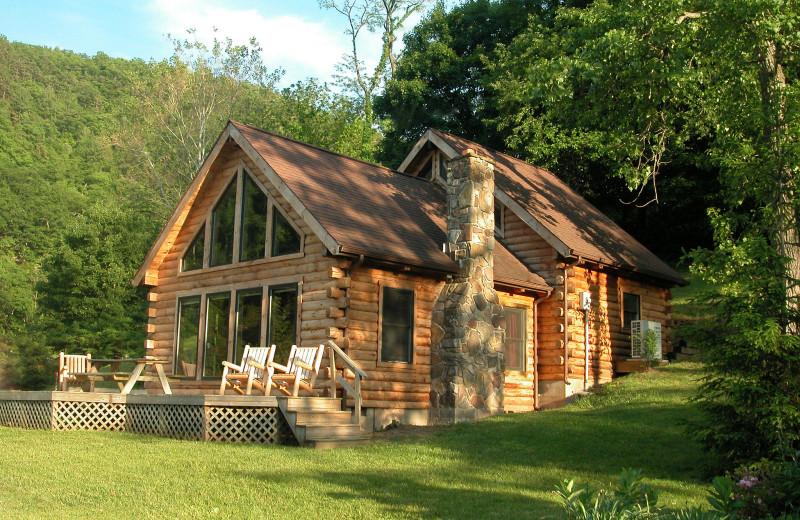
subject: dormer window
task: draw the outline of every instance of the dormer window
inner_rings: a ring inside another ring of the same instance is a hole
[[[181,268],[183,272],[209,267],[214,267],[298,253],[302,252],[302,236],[254,177],[241,165],[217,202],[207,219],[205,224],[196,236],[182,258]],[[206,241],[206,232],[210,235]]]
[[[499,237],[504,237],[504,206],[495,198],[494,209],[495,231],[495,235]]]
[[[432,154],[427,160],[420,171],[417,175],[417,177],[427,180],[431,180],[433,177],[433,163],[434,155]]]

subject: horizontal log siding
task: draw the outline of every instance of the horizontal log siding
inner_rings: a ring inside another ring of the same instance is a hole
[[[563,379],[564,354],[563,343],[564,334],[559,327],[563,327],[564,315],[563,301],[556,299],[555,294],[559,289],[556,279],[563,270],[558,269],[555,250],[545,240],[507,208],[504,208],[504,235],[501,240],[504,245],[519,258],[534,272],[543,277],[550,286],[554,288],[553,296],[541,302],[538,306],[539,323],[538,328],[539,372],[539,380],[554,380]],[[533,392],[531,386],[531,398]]]
[[[569,342],[570,346],[569,369],[570,378],[582,380],[585,372],[586,350],[584,312],[580,309],[579,295],[582,291],[591,293],[592,305],[588,315],[589,321],[589,385],[610,381],[612,374],[612,332],[618,332],[620,327],[615,331],[614,324],[619,322],[616,289],[616,277],[597,271],[580,267],[573,267],[569,277],[570,301],[574,302],[569,312]]]
[[[298,283],[299,295],[300,323],[299,346],[315,346],[330,338],[340,341],[343,336],[342,324],[331,310],[344,304],[334,291],[328,296],[328,288],[347,284],[340,279],[331,277],[331,268],[337,269],[349,266],[349,262],[325,256],[325,247],[256,166],[240,149],[226,149],[220,155],[214,165],[171,249],[167,253],[158,273],[157,285],[151,289],[149,297],[151,319],[147,322],[153,331],[147,335],[153,346],[152,355],[173,360],[177,301],[179,297],[201,291],[209,293],[219,290],[229,290],[233,287],[262,286],[291,282]],[[213,208],[215,201],[234,176],[240,161],[244,163],[251,174],[259,180],[274,200],[304,234],[303,255],[253,261],[194,271],[180,274],[180,262],[186,250],[205,222],[206,216]],[[184,380],[171,384],[174,394],[191,394],[214,393],[219,387],[219,379],[206,380]],[[146,387],[156,391],[154,382]],[[312,314],[321,310],[319,315]]]
[[[515,295],[497,290],[500,304],[504,306],[523,308],[527,309],[527,337],[525,371],[506,371],[504,385],[504,411],[509,412],[525,412],[534,410],[534,361],[535,357],[534,346],[534,336],[535,330],[533,308],[533,298],[519,295]]]
[[[669,290],[652,284],[621,278],[616,274],[587,266],[573,267],[568,270],[567,296],[568,304],[565,310],[559,292],[563,290],[563,263],[557,262],[555,250],[534,231],[505,207],[504,212],[504,237],[501,241],[532,270],[544,278],[555,289],[552,297],[539,303],[539,380],[558,380],[564,378],[564,313],[568,318],[567,335],[570,379],[582,379],[584,374],[585,344],[583,313],[579,308],[579,292],[590,291],[593,303],[589,318],[590,382],[602,382],[610,380],[613,374],[613,359],[630,357],[630,331],[622,329],[621,295],[623,291],[638,294],[641,298],[641,319],[660,322],[662,326],[662,347],[664,354],[672,350],[672,320]]]
[[[365,407],[379,408],[430,409],[431,319],[434,304],[443,284],[428,278],[402,273],[397,273],[370,267],[359,267],[350,273],[352,282],[348,292],[349,301],[347,334],[348,355],[358,363],[370,376],[361,382]],[[415,311],[414,364],[380,363],[378,356],[380,293],[381,285],[396,286],[415,290]]]
[[[617,278],[613,288],[614,306],[609,309],[614,311],[610,317],[612,336],[612,352],[614,359],[628,359],[630,355],[630,331],[622,328],[622,311],[620,305],[623,292],[636,294],[640,296],[640,311],[642,320],[654,321],[662,324],[662,352],[664,356],[672,350],[672,307],[670,302],[672,295],[669,289],[648,284],[641,281],[635,281],[622,278]]]

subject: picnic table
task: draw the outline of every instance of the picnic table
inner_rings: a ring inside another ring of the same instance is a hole
[[[68,374],[75,379],[89,381],[92,386],[95,381],[115,381],[119,387],[120,393],[124,395],[129,393],[137,381],[158,381],[164,393],[168,395],[172,394],[168,379],[162,367],[170,361],[150,356],[145,356],[140,358],[114,359],[90,359],[90,366],[88,372],[73,372]],[[126,362],[132,362],[136,363],[132,372],[120,371],[120,365]],[[156,375],[142,374],[147,365],[155,367]],[[104,373],[100,370],[107,365],[111,368]]]

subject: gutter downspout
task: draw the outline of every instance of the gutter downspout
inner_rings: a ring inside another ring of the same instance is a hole
[[[585,359],[584,382],[584,391],[588,390],[587,389],[589,377],[589,313],[589,309],[584,309],[584,334],[585,336],[584,341]]]
[[[563,297],[564,315],[563,319],[564,333],[564,381],[566,385],[570,385],[569,378],[569,343],[568,339],[569,333],[569,319],[568,296],[568,267],[566,262],[563,271],[564,280],[563,281]]]

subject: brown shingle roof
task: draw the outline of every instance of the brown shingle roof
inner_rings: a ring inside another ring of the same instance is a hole
[[[457,266],[440,248],[446,240],[446,194],[438,185],[385,168],[267,132],[244,124],[232,123],[339,245],[343,253],[362,254],[405,264],[453,272],[457,271]],[[495,248],[495,279],[501,283],[539,289],[548,289],[546,282],[526,267],[503,246]]]
[[[549,171],[459,137],[434,129],[430,130],[457,152],[470,148],[496,162],[495,175],[496,187],[500,189],[523,208],[577,256],[604,264],[635,271],[680,285],[686,285],[686,280],[605,215],[575,192]]]

